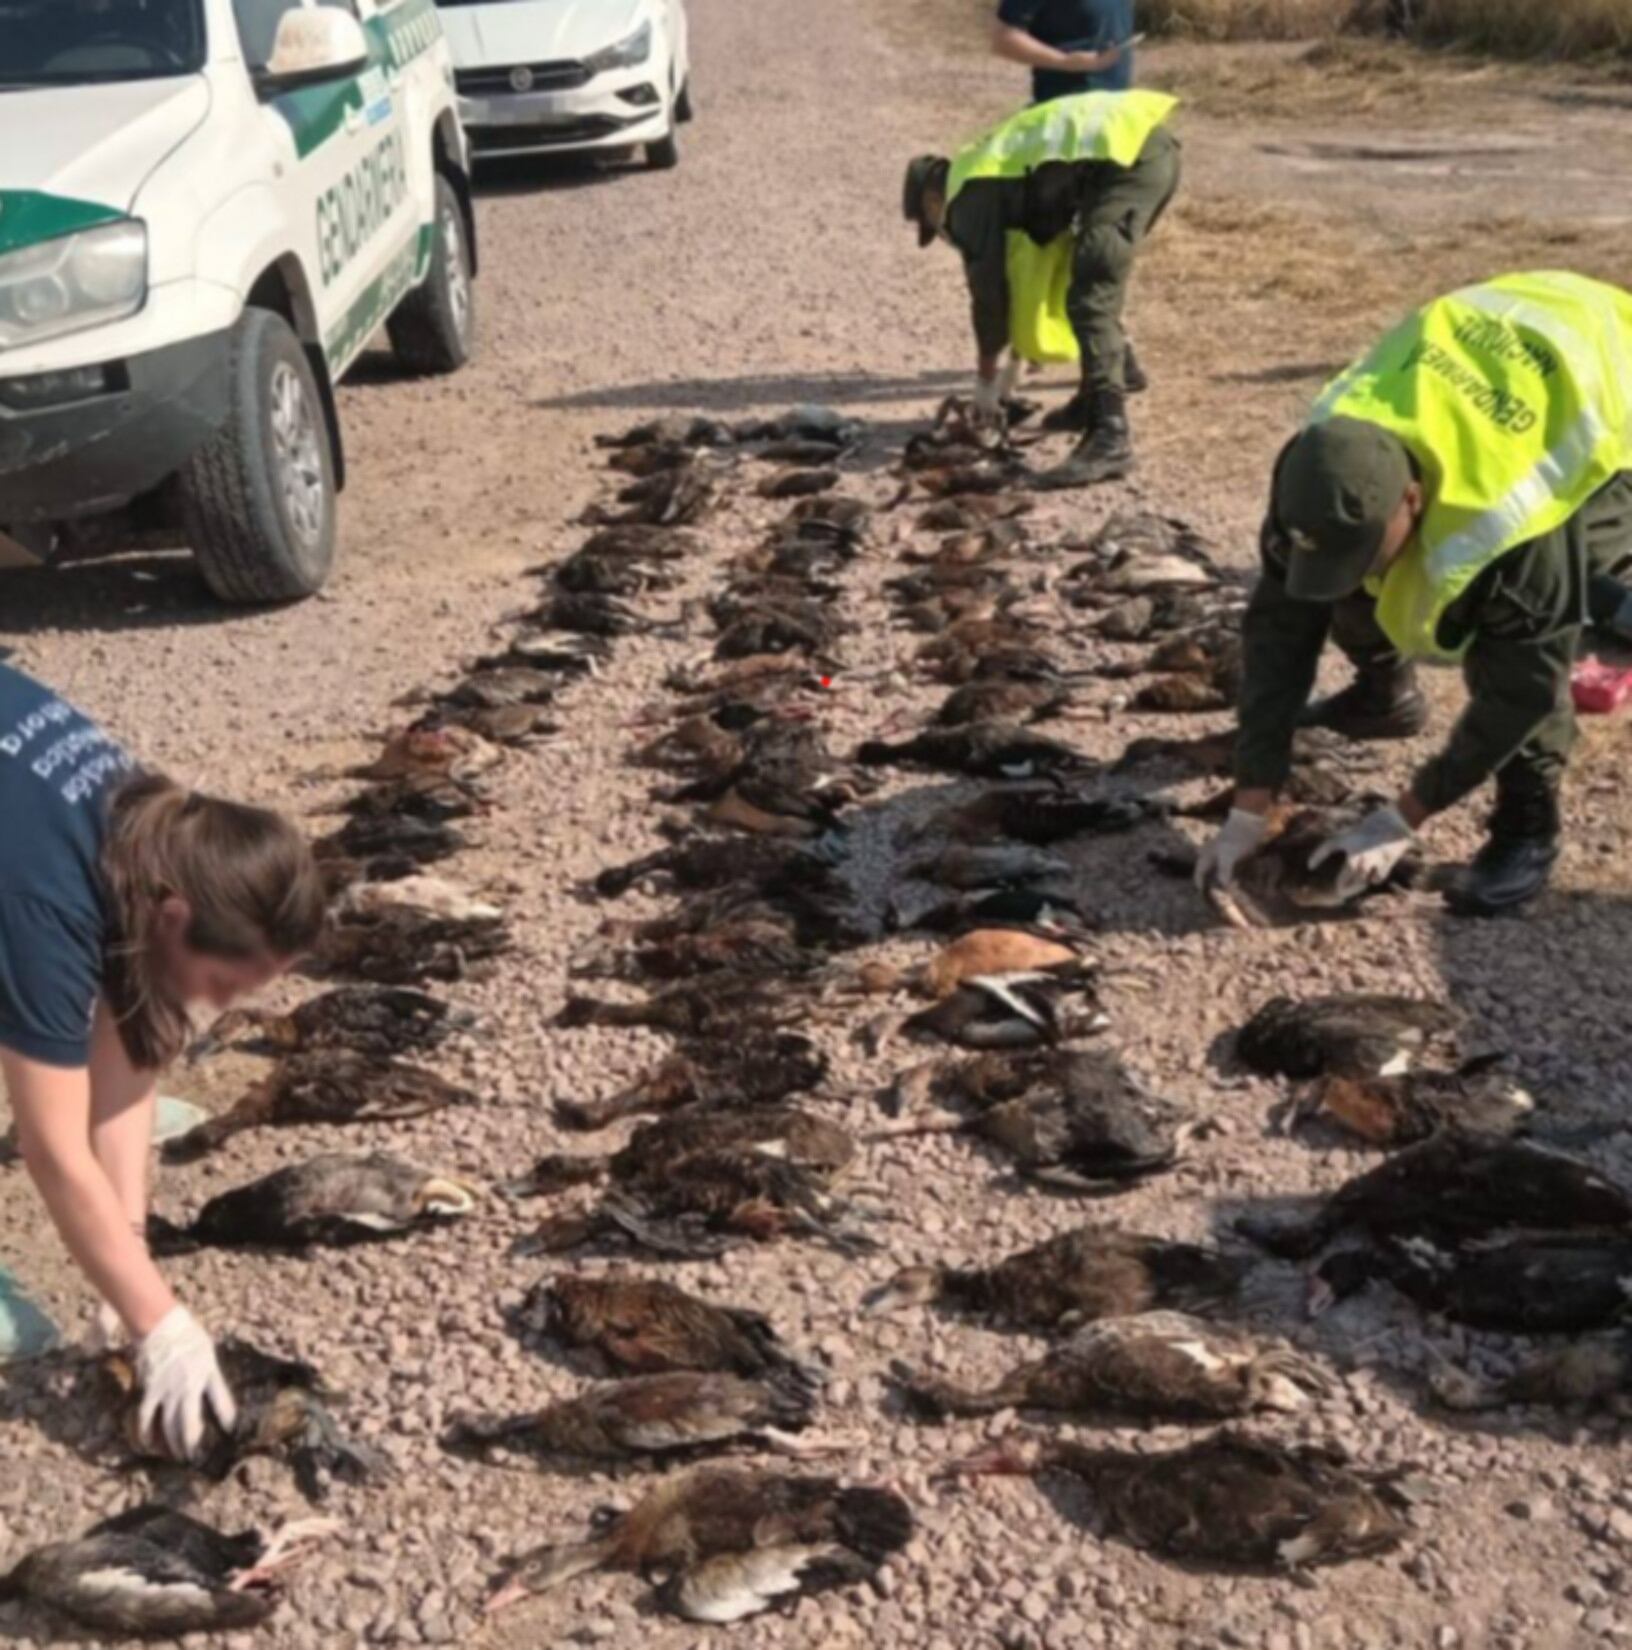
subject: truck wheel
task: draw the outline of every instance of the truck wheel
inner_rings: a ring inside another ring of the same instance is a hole
[[[387,321],[387,332],[397,360],[406,370],[423,375],[443,375],[461,368],[470,358],[474,333],[474,306],[469,252],[460,200],[451,182],[439,172],[435,181],[435,216],[429,273],[421,285],[406,295]]]
[[[286,321],[275,312],[251,307],[240,317],[230,336],[228,416],[220,429],[194,454],[178,477],[182,520],[200,572],[216,597],[231,603],[279,602],[310,596],[322,587],[333,565],[336,543],[337,487],[323,402],[304,348]]]
[[[679,90],[675,105],[674,117],[676,122],[680,124],[690,123],[696,117],[692,96],[691,81],[689,75]]]

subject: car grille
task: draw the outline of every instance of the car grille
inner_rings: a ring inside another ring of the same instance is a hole
[[[587,85],[593,77],[583,62],[572,60],[460,70],[455,75],[456,88],[461,94],[472,95],[516,94],[517,90],[510,79],[518,67],[524,67],[533,75],[530,91],[557,91],[577,89]]]
[[[477,151],[491,153],[509,150],[536,150],[556,146],[568,146],[607,137],[636,122],[600,115],[572,121],[543,125],[488,127],[473,126],[466,129],[472,146]]]

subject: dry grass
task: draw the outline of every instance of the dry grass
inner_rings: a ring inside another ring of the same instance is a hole
[[[1417,0],[1417,27],[1423,39],[1506,56],[1576,58],[1605,54],[1632,57],[1632,4],[1627,0]],[[1144,0],[1140,15],[1149,31],[1211,41],[1317,39],[1347,30],[1379,28],[1385,12],[1384,0]]]

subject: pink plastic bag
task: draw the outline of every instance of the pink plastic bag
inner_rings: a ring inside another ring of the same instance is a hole
[[[1632,695],[1632,669],[1613,667],[1594,656],[1580,661],[1572,668],[1571,683],[1572,697],[1576,710],[1582,714],[1593,715],[1610,714],[1622,706]]]

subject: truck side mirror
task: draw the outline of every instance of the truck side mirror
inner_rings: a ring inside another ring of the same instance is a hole
[[[351,13],[331,7],[314,8],[296,7],[285,12],[279,22],[271,55],[254,77],[261,91],[280,91],[358,74],[368,66],[369,43],[360,23]]]

